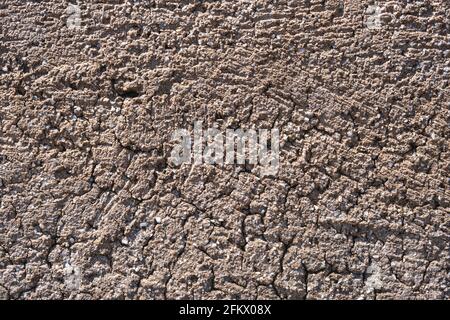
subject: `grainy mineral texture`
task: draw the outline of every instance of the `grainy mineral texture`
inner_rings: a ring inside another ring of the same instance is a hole
[[[282,0],[224,0],[76,1],[1,0],[0,11],[0,297],[6,299],[192,299],[449,299],[450,159],[449,155],[450,95],[448,86],[450,70],[450,1]],[[172,165],[169,158],[174,145],[172,134],[175,129],[192,130],[195,121],[203,121],[204,127],[280,130],[280,165],[277,174],[262,176],[260,165]]]

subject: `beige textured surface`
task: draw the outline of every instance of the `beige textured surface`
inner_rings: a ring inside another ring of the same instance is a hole
[[[450,3],[446,1],[379,1],[381,29],[368,28],[366,10],[370,1],[102,1],[80,1],[82,28],[67,28],[67,1],[1,0],[0,11],[0,297],[13,299],[100,298],[141,299],[210,298],[336,299],[449,298],[449,143]],[[255,167],[171,166],[167,161],[172,147],[170,136],[174,128],[190,128],[196,120],[203,120],[206,128],[216,122],[223,128],[279,128],[281,133],[281,166],[277,177],[260,178]]]

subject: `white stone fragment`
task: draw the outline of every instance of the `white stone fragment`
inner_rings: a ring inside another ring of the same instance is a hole
[[[149,225],[148,224],[147,222],[143,222],[141,223],[140,224],[140,228],[145,228]]]

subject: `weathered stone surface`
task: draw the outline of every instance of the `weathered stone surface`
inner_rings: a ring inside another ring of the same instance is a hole
[[[104,298],[137,299],[219,298],[278,299],[449,299],[449,229],[450,177],[449,143],[450,103],[448,83],[450,68],[449,18],[449,1],[378,1],[378,9],[369,1],[282,1],[189,1],[78,1],[80,14],[66,2],[10,0],[0,4],[0,299],[95,299]],[[281,166],[277,176],[261,178],[255,166],[172,166],[168,162],[172,145],[171,134],[176,127],[190,129],[198,119],[208,128],[217,122],[220,128],[280,128]]]

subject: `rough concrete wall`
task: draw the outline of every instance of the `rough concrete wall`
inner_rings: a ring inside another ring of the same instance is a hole
[[[327,299],[449,298],[449,88],[450,59],[449,28],[450,4],[447,0],[425,1],[378,1],[378,8],[363,0],[164,1],[78,1],[80,13],[65,1],[0,1],[0,297],[13,299],[66,298],[174,299],[178,298]],[[216,123],[222,128],[279,128],[281,137],[279,170],[276,176],[260,177],[257,166],[172,165],[167,161],[172,147],[171,134],[175,128],[189,128],[200,119],[206,128]]]

